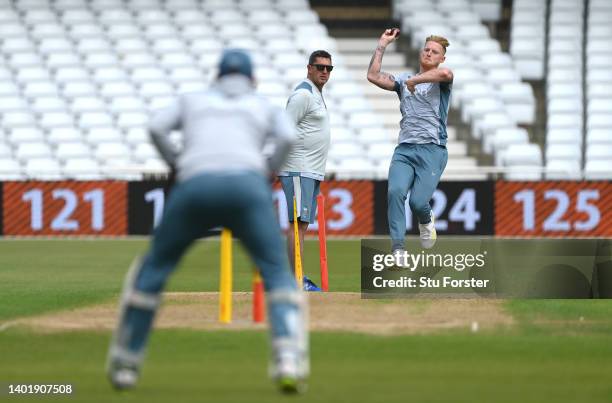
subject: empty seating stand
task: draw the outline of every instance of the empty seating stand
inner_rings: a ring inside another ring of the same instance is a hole
[[[0,107],[2,131],[0,154],[0,178],[83,178],[92,179],[133,177],[134,172],[163,169],[165,165],[151,144],[146,131],[149,113],[167,105],[180,93],[205,89],[216,76],[216,64],[223,49],[227,47],[252,49],[260,91],[283,108],[295,84],[305,77],[308,55],[321,46],[336,55],[335,43],[306,0],[135,0],[127,2],[119,0],[65,0],[43,1],[16,0],[0,2]],[[326,102],[334,108],[349,96],[357,107],[331,111],[333,115],[341,114],[338,124],[348,124],[350,131],[367,123],[359,120],[358,113],[369,111],[362,94],[355,92],[354,78],[342,70],[342,57],[334,58],[335,69],[332,84],[325,91]]]

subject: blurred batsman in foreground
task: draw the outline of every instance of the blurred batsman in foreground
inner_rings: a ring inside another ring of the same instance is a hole
[[[300,249],[300,257],[303,256],[304,235],[309,225],[314,223],[317,206],[317,196],[320,190],[320,183],[324,180],[326,163],[330,144],[330,128],[328,112],[322,93],[324,86],[329,79],[333,67],[330,54],[323,50],[317,50],[310,55],[307,67],[307,77],[300,83],[296,87],[288,100],[286,108],[288,114],[297,127],[298,138],[279,174],[279,178],[286,198],[289,224],[294,222],[293,209],[293,201],[295,196],[298,233]],[[287,245],[290,262],[295,272],[295,234],[290,228],[287,234]],[[307,276],[303,276],[303,288],[307,291],[322,291]]]
[[[393,252],[398,257],[405,255],[404,245],[406,229],[405,201],[410,191],[409,206],[419,223],[420,239],[423,248],[431,248],[435,244],[436,236],[433,213],[429,203],[444,171],[449,156],[446,148],[447,136],[447,121],[453,78],[451,69],[438,67],[445,59],[446,49],[449,45],[448,39],[438,36],[429,36],[426,40],[419,59],[420,69],[417,74],[402,73],[397,77],[385,72],[381,71],[382,60],[385,48],[399,36],[399,28],[386,29],[381,36],[369,66],[367,77],[370,82],[383,89],[396,92],[400,101],[400,110],[402,115],[398,144],[393,155],[388,174],[388,219]]]
[[[165,284],[188,247],[210,229],[222,226],[230,229],[241,241],[261,272],[267,295],[271,343],[271,357],[270,374],[284,392],[298,392],[304,385],[309,371],[307,315],[303,293],[299,289],[289,268],[280,229],[274,208],[269,178],[283,163],[295,139],[295,128],[282,109],[274,107],[266,100],[255,94],[252,62],[248,54],[239,50],[226,50],[220,62],[218,78],[208,91],[185,94],[172,105],[153,116],[149,129],[154,143],[167,163],[177,170],[177,183],[170,195],[161,222],[155,230],[150,248],[144,257],[133,264],[126,278],[120,306],[119,322],[108,353],[107,374],[112,384],[119,389],[134,387],[138,379],[147,341]],[[182,130],[184,137],[184,149],[179,153],[168,139],[172,130]],[[267,160],[262,153],[263,145],[272,143],[274,151]]]

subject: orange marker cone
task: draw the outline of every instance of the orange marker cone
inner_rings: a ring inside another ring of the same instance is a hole
[[[264,302],[264,287],[263,282],[258,270],[256,269],[253,274],[253,321],[256,323],[260,323],[264,322],[265,317],[264,310],[265,303]]]

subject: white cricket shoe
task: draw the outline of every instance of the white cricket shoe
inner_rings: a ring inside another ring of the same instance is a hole
[[[120,390],[133,389],[136,385],[139,378],[139,371],[137,366],[125,365],[116,360],[112,360],[107,369],[107,375],[109,380],[115,389]]]
[[[113,340],[107,356],[106,369],[106,373],[109,381],[115,389],[120,390],[132,389],[137,385],[140,375],[140,369],[142,362],[142,354],[134,354],[119,347],[115,344],[117,340]]]
[[[420,241],[423,248],[428,249],[432,248],[436,244],[437,235],[435,227],[434,218],[433,212],[430,212],[431,220],[428,224],[419,224],[420,237]]]
[[[272,364],[271,375],[277,384],[281,392],[287,394],[305,393],[307,386],[306,380],[308,375],[307,365],[300,356],[300,354],[288,353],[277,354]]]

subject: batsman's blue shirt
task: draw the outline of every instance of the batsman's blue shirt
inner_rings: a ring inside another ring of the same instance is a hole
[[[396,77],[395,90],[400,100],[400,109],[402,116],[398,143],[421,144],[433,143],[439,145],[445,146],[447,141],[447,122],[452,86],[452,82],[428,83],[423,83],[415,85],[415,92],[411,93],[405,85],[405,81],[414,75],[407,73],[402,73]]]

